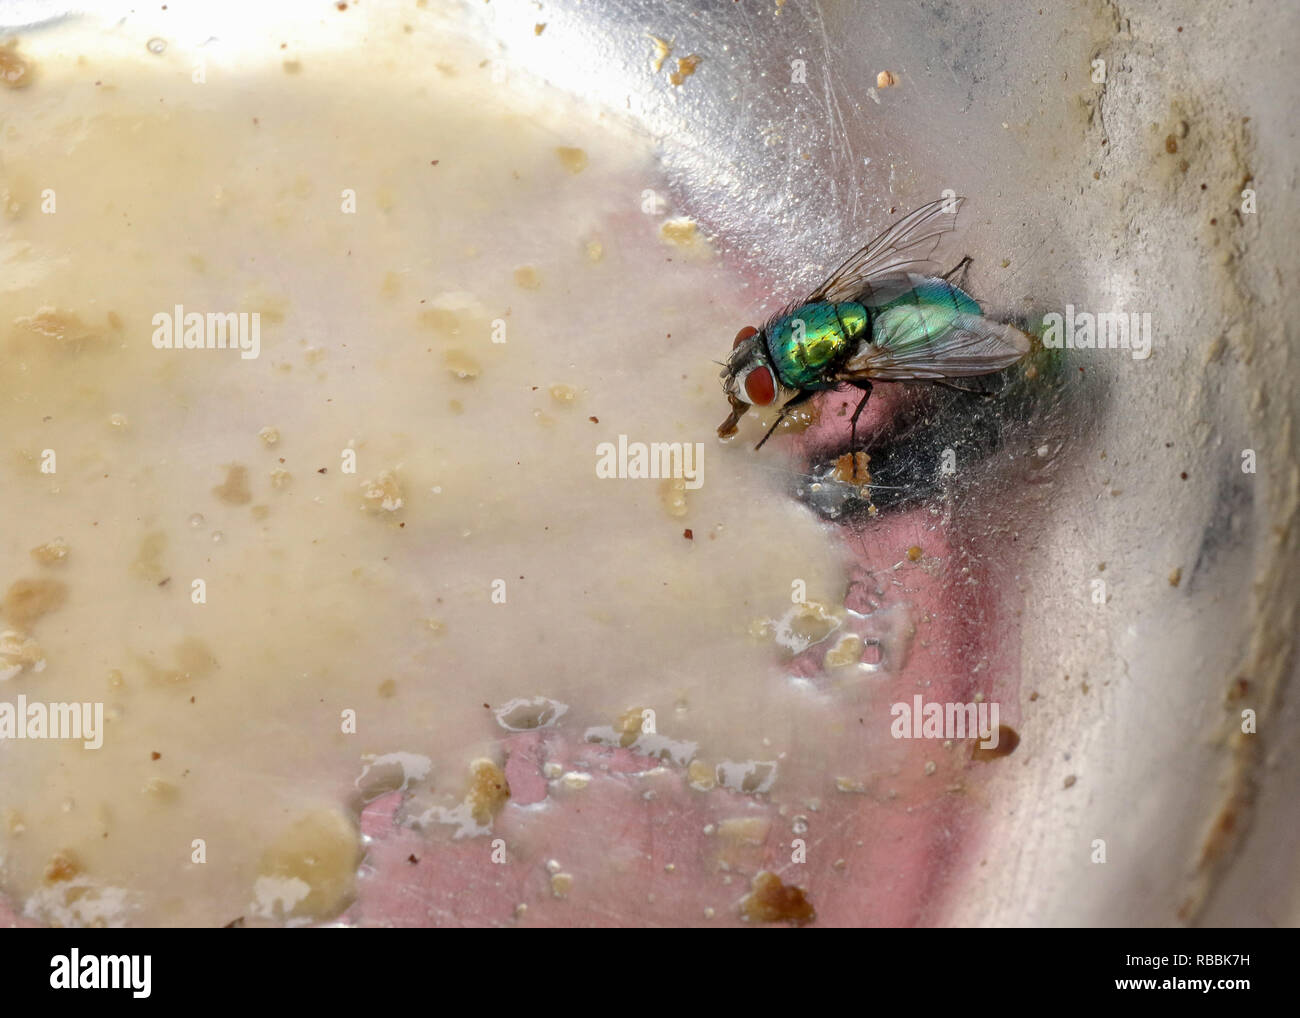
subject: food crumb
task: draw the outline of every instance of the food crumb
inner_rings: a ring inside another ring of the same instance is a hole
[[[33,76],[31,63],[17,53],[15,41],[6,46],[0,46],[0,80],[6,87],[15,89],[24,88],[31,84]]]
[[[584,149],[577,147],[560,146],[555,148],[555,152],[564,168],[575,175],[583,171],[588,164],[588,155]]]
[[[923,554],[921,547],[917,545],[913,545],[908,548],[906,554],[908,559],[913,562],[917,562],[922,558]]]
[[[58,580],[42,579],[20,579],[11,584],[0,607],[5,617],[14,625],[26,629],[36,620],[59,609],[66,599],[67,586]]]
[[[677,60],[677,70],[669,73],[669,81],[675,86],[681,86],[686,79],[694,74],[701,61],[700,57],[696,55],[690,55]]]
[[[1182,572],[1181,567],[1176,567],[1169,573],[1168,580],[1170,586],[1176,587],[1180,585]]]
[[[882,89],[891,87],[897,84],[897,78],[890,70],[883,70],[878,73],[876,80],[876,87]]]
[[[1020,738],[1017,732],[1008,725],[999,725],[997,746],[991,747],[985,747],[981,745],[981,740],[975,740],[971,756],[971,760],[982,761],[988,761],[1007,756],[1013,752],[1019,744]],[[1036,693],[1031,695],[1031,700],[1037,697]]]
[[[514,281],[520,288],[528,290],[538,290],[541,286],[541,279],[535,267],[526,264],[516,269],[514,273]]]
[[[280,434],[277,428],[268,426],[260,429],[258,435],[265,446],[270,447],[276,445],[280,439]]]
[[[1065,777],[1063,787],[1067,789],[1071,787],[1076,783],[1077,779],[1075,775]]]
[[[375,479],[363,481],[361,485],[366,507],[372,511],[394,512],[402,508],[404,503],[399,482],[393,470],[382,470]]]
[[[694,245],[699,237],[696,222],[684,216],[664,221],[661,227],[661,237],[666,241],[681,247],[689,247]]]
[[[471,381],[479,377],[481,373],[481,366],[476,360],[459,349],[447,351],[444,355],[444,363],[448,371],[460,380]]]
[[[501,768],[490,759],[481,758],[471,763],[471,783],[465,800],[470,807],[471,817],[480,825],[487,825],[510,797],[510,791],[506,777]]]
[[[654,49],[654,54],[651,60],[651,68],[654,73],[658,73],[662,68],[665,61],[671,52],[671,43],[652,35],[648,36],[652,42]]]
[[[714,768],[702,760],[694,759],[688,765],[686,774],[688,786],[698,791],[708,791],[716,786],[716,773]]]
[[[846,453],[839,457],[831,474],[834,479],[844,483],[863,486],[871,484],[871,478],[868,468],[870,457],[866,452],[859,451],[854,454]]]
[[[22,633],[11,630],[7,630],[0,634],[0,681],[11,679],[22,671],[24,667],[30,667],[33,672],[43,671],[45,667],[44,653],[36,641]]]
[[[72,853],[67,851],[60,851],[53,856],[45,869],[44,878],[47,883],[52,883],[69,880],[78,875],[82,870],[80,863]]]
[[[753,878],[750,892],[741,902],[741,914],[748,920],[758,922],[777,922],[786,921],[798,926],[807,923],[815,919],[815,911],[802,889],[796,886],[784,884],[779,876],[769,871],[762,871]]]
[[[50,541],[32,548],[29,553],[37,562],[43,565],[53,565],[62,563],[66,559],[69,552],[69,547],[65,539],[61,537],[56,537]]]

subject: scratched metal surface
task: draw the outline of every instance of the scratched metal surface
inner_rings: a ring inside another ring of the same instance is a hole
[[[1286,113],[1300,100],[1294,75],[1266,79],[1252,68],[1294,66],[1295,15],[1232,2],[1207,10],[1188,4],[870,2],[595,0],[473,0],[462,5],[466,30],[495,48],[505,73],[537,77],[641,126],[658,141],[673,212],[694,216],[748,287],[756,313],[804,286],[891,218],[948,188],[968,196],[962,243],[975,258],[973,290],[994,312],[1032,315],[1065,305],[1151,311],[1159,324],[1151,361],[1085,354],[1069,400],[1022,438],[1064,447],[1047,514],[1017,518],[1014,490],[988,519],[1038,536],[1035,558],[1021,563],[1025,605],[1021,668],[1049,692],[1022,760],[989,804],[1000,818],[984,876],[972,883],[957,923],[1294,923],[1299,915],[1294,851],[1300,763],[1277,739],[1246,751],[1225,737],[1224,687],[1247,672],[1276,731],[1296,727],[1296,698],[1281,695],[1295,668],[1289,647],[1268,644],[1265,633],[1294,631],[1295,582],[1280,579],[1270,562],[1295,563],[1295,506],[1283,497],[1297,470],[1286,432],[1299,399],[1283,350],[1292,344],[1295,300],[1281,281],[1295,278],[1294,135]],[[1250,176],[1272,183],[1272,215],[1230,219],[1238,190]],[[18,2],[5,6],[5,27],[18,30],[58,20],[61,4]],[[1110,610],[1091,611],[1085,593],[1101,562],[1116,597]],[[1188,168],[1164,158],[1161,141],[1189,122]],[[1214,847],[1205,834],[1227,811],[1246,838]],[[1273,463],[1247,482],[1232,467],[1246,446]],[[1104,835],[1115,850],[1102,880],[1088,860],[1088,844]],[[684,56],[701,58],[695,73],[676,86],[667,76]],[[653,72],[651,34],[672,43],[664,68]],[[1064,764],[1084,778],[1070,799],[1059,794]],[[359,18],[400,17],[396,7],[372,0]],[[256,39],[257,7],[239,7],[239,24]],[[93,17],[157,17],[101,4]],[[1109,68],[1104,84],[1090,81],[1090,61],[1102,57]],[[1180,563],[1185,577],[1175,596],[1165,576]],[[888,70],[899,84],[877,90],[876,74]],[[1062,673],[1076,676],[1070,697],[1060,692]],[[224,4],[226,40],[240,37]],[[1091,682],[1091,697],[1076,693],[1080,676]],[[807,80],[791,80],[798,60]]]

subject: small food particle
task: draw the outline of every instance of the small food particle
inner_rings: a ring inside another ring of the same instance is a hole
[[[224,483],[212,489],[214,495],[221,501],[230,505],[247,505],[251,500],[251,494],[248,485],[248,469],[240,464],[230,464],[226,466],[227,474]]]
[[[721,848],[720,860],[732,865],[739,864],[743,855],[759,856],[771,829],[771,820],[762,816],[744,816],[725,819],[717,825],[717,834]]]
[[[677,70],[669,74],[669,81],[675,86],[680,86],[686,79],[694,74],[701,61],[700,57],[696,55],[690,55],[677,60]]]
[[[5,681],[19,674],[24,667],[30,667],[33,672],[43,671],[45,666],[44,653],[36,641],[22,633],[11,630],[7,630],[0,634],[0,681]]]
[[[79,861],[73,853],[65,850],[58,852],[52,857],[45,870],[44,878],[47,883],[52,883],[70,880],[81,872],[82,868]]]
[[[592,240],[587,242],[585,250],[588,261],[595,263],[600,262],[604,256],[604,250],[603,245],[598,241]]]
[[[827,670],[850,667],[861,661],[864,648],[863,640],[855,634],[844,634],[830,650],[824,655],[823,664]]]
[[[684,217],[678,217],[664,222],[661,227],[661,237],[666,241],[680,247],[691,247],[698,241],[699,235],[696,223],[691,219]]]
[[[693,531],[690,527],[683,530],[683,537],[687,540],[693,540]]]
[[[571,874],[563,872],[552,874],[550,881],[552,892],[556,898],[565,898],[571,891],[575,880]]]
[[[654,73],[658,73],[662,68],[665,61],[671,52],[671,43],[651,35],[649,37],[652,42],[654,49],[654,54],[651,60],[651,68]]]
[[[815,911],[802,889],[796,886],[784,884],[780,877],[769,871],[762,871],[753,878],[751,892],[742,899],[740,910],[745,919],[755,922],[789,922],[795,925],[801,925],[812,921],[815,917]]]
[[[687,766],[687,782],[691,788],[701,791],[707,791],[715,787],[716,781],[716,773],[714,768],[701,760],[695,759]]]
[[[317,919],[338,914],[351,898],[356,870],[362,855],[358,833],[352,822],[338,810],[321,809],[302,816],[287,828],[264,854],[253,891],[258,910],[264,917],[284,919],[290,916]]]
[[[268,426],[260,429],[258,435],[265,446],[269,447],[276,445],[280,439],[280,434],[277,428]]]
[[[534,26],[534,32],[535,36],[540,36],[544,31],[546,27],[546,23],[536,23]]]
[[[290,481],[292,476],[289,471],[281,467],[277,467],[270,472],[270,479],[272,487],[276,489],[283,489]]]
[[[8,45],[0,47],[0,83],[9,88],[17,89],[26,87],[31,84],[33,75],[32,64],[17,53],[15,40]]]
[[[977,761],[988,761],[1010,755],[1017,747],[1020,741],[1018,733],[1008,725],[999,725],[997,746],[993,747],[985,747],[980,744],[983,740],[976,740],[972,750],[971,759]],[[1038,694],[1033,694],[1030,699],[1035,699]]]
[[[20,579],[11,584],[6,593],[2,606],[4,616],[13,624],[23,629],[29,628],[31,623],[43,616],[59,609],[66,600],[67,586],[60,581],[41,579]]]
[[[394,512],[402,508],[404,503],[399,483],[394,471],[384,469],[375,479],[362,482],[363,497],[367,508],[372,511]]]
[[[1071,787],[1076,783],[1077,779],[1076,775],[1070,775],[1065,778],[1063,787],[1067,789]]]
[[[884,70],[878,73],[876,81],[876,87],[880,89],[891,87],[897,84],[897,77],[890,71]]]
[[[628,748],[637,740],[642,733],[642,725],[646,708],[640,707],[632,707],[621,714],[613,726],[615,731],[619,736],[621,747]]]
[[[516,269],[514,273],[514,281],[520,288],[528,290],[538,290],[541,286],[541,279],[536,269],[529,264]]]
[[[914,545],[907,548],[907,557],[910,561],[915,562],[919,561],[923,557],[923,552],[920,546]]]
[[[1168,577],[1168,581],[1171,586],[1176,587],[1180,585],[1182,572],[1181,567],[1175,567],[1170,573]]]
[[[471,764],[471,782],[465,801],[470,807],[471,815],[477,824],[484,826],[488,824],[509,798],[510,792],[506,777],[502,769],[489,759],[481,758]]]
[[[554,149],[563,167],[573,174],[578,174],[588,166],[588,155],[583,148],[562,146]]]
[[[43,565],[54,565],[62,563],[67,558],[69,547],[65,539],[61,537],[56,537],[50,541],[32,548],[30,553],[37,562]]]
[[[42,306],[34,315],[17,318],[14,323],[43,341],[53,340],[61,352],[79,354],[89,349],[102,347],[104,338],[102,334],[86,325],[75,312],[63,311],[51,306]],[[44,346],[54,346],[50,342]]]
[[[556,401],[562,404],[568,404],[573,402],[578,397],[578,391],[575,387],[565,384],[558,384],[550,386],[550,394]]]
[[[870,456],[865,452],[859,451],[852,454],[846,453],[837,458],[835,467],[831,473],[831,477],[843,483],[865,486],[871,483],[871,477],[868,470]]]
[[[481,373],[481,367],[477,360],[460,350],[448,350],[444,356],[444,363],[448,371],[460,380],[471,381],[479,377]]]

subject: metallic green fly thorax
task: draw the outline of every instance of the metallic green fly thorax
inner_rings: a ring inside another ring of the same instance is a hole
[[[773,323],[768,330],[767,341],[774,364],[783,384],[789,388],[806,390],[832,387],[827,375],[830,368],[845,359],[866,335],[870,326],[870,319],[863,305],[853,302],[817,302],[804,305]]]

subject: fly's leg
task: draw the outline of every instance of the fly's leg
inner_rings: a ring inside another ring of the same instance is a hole
[[[961,273],[961,282],[955,284],[965,289],[965,278],[970,265],[972,262],[972,257],[968,255],[963,258],[959,263],[941,277],[948,282],[953,282],[953,277]]]
[[[851,440],[849,448],[849,452],[856,463],[856,454],[859,450],[856,434],[857,422],[869,399],[872,391],[872,383],[865,379],[851,383],[863,391],[863,395],[851,418]]]
[[[755,451],[761,449],[785,418],[791,408],[809,400],[816,394],[816,390],[803,390],[782,406],[777,419],[768,431],[755,447]]]

